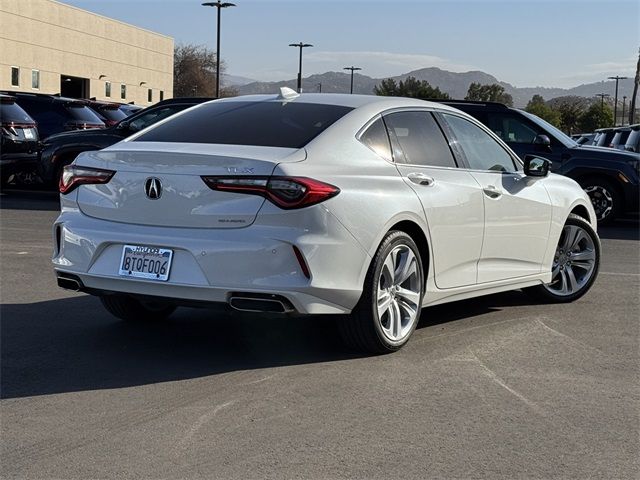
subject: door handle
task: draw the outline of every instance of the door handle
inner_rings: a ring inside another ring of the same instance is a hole
[[[502,192],[494,186],[492,185],[488,185],[487,187],[483,188],[483,193],[484,191],[485,195],[491,198],[498,198],[502,196]]]
[[[407,176],[410,181],[419,185],[427,186],[431,186],[435,183],[435,179],[423,173],[409,173]]]

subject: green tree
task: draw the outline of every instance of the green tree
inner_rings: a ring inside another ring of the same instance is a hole
[[[415,77],[409,76],[403,81],[396,82],[394,79],[390,78],[384,80],[378,85],[374,87],[375,94],[381,96],[398,96],[414,98],[429,99],[451,99],[447,93],[443,92],[437,87],[432,86],[426,81],[417,80]]]
[[[174,49],[174,97],[192,96],[211,97],[215,96],[216,62],[216,53],[203,45],[186,44],[182,45],[176,45]],[[237,91],[233,88],[221,86],[220,96],[224,97],[237,95]],[[225,66],[224,62],[221,62],[221,75],[224,76]]]
[[[580,121],[585,112],[585,108],[582,102],[576,101],[573,102],[567,101],[559,104],[557,108],[561,118],[562,129],[570,135],[574,133],[580,133],[581,128]]]
[[[484,85],[475,82],[470,84],[465,100],[478,101],[487,101],[503,103],[508,106],[513,106],[513,99],[511,95],[505,92],[504,87],[498,84]]]
[[[579,123],[580,129],[584,132],[592,132],[596,129],[601,128],[608,127],[613,124],[613,113],[611,108],[607,104],[602,105],[599,103],[594,103],[581,117]]]
[[[547,104],[542,96],[538,95],[534,95],[525,108],[526,111],[535,115],[560,128],[561,124],[561,118],[560,113],[552,108]]]

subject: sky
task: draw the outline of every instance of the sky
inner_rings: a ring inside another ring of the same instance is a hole
[[[378,78],[397,75],[418,69],[433,66],[456,72],[481,70],[518,87],[548,86],[565,88],[602,80],[611,75],[634,76],[640,42],[640,0],[512,0],[508,1],[464,0],[435,1],[427,0],[345,1],[329,0],[233,0],[237,7],[222,9],[221,57],[227,66],[227,73],[264,81],[272,81],[296,78],[298,67],[298,49],[287,46],[301,41],[315,46],[304,50],[303,75],[336,71],[351,65],[361,67],[363,74]],[[200,6],[200,0],[61,0],[65,3],[173,37],[176,43],[204,44],[216,51],[216,8]]]

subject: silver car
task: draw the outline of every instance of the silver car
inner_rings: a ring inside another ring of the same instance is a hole
[[[523,287],[548,301],[569,302],[585,294],[596,278],[600,256],[595,214],[587,195],[573,180],[548,173],[549,163],[540,157],[527,157],[524,164],[500,139],[473,118],[450,107],[413,99],[350,95],[302,94],[284,88],[280,95],[240,97],[213,101],[188,109],[102,151],[82,153],[64,172],[60,186],[62,211],[54,226],[55,250],[53,261],[59,286],[98,295],[109,312],[125,320],[158,320],[169,316],[177,306],[225,303],[234,309],[257,312],[339,315],[340,330],[349,345],[371,352],[394,352],[406,343],[417,325],[422,307]]]

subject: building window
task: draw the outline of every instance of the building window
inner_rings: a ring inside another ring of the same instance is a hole
[[[153,100],[153,93],[152,89],[148,89],[148,101],[150,104]]]
[[[18,87],[19,87],[19,81],[20,71],[19,67],[11,67],[11,86]]]
[[[40,71],[38,70],[32,70],[32,88],[35,89],[39,89],[40,87]]]
[[[105,83],[105,96],[107,97],[111,97],[111,82],[107,81]]]
[[[160,91],[159,94],[159,100],[162,101],[164,100],[164,91]]]
[[[121,84],[121,89],[120,93],[121,99],[126,99],[126,84]]]

